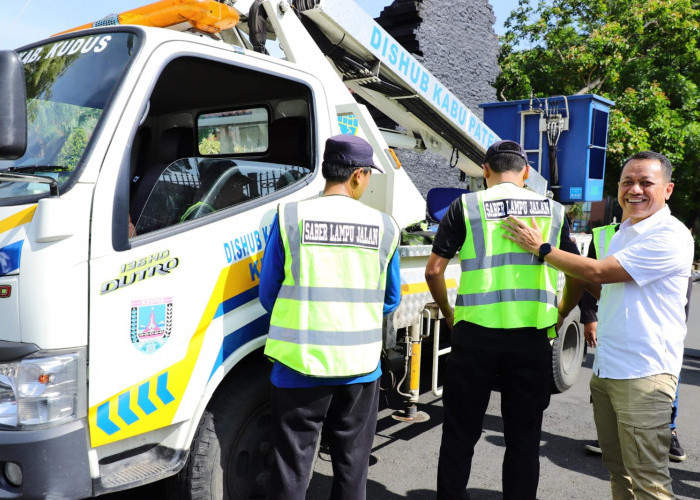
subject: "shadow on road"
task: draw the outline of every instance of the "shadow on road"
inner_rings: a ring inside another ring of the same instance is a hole
[[[700,472],[679,469],[672,466],[670,469],[671,476],[673,480],[673,486],[674,493],[677,497],[700,498],[700,487],[688,483],[692,482],[699,483],[700,481]]]
[[[426,499],[434,500],[436,494],[433,484],[427,489],[421,489],[408,491],[405,495],[401,494],[397,494],[387,490],[385,486],[378,482],[373,480],[368,480],[367,487],[367,498],[374,500],[428,500]],[[332,477],[317,473],[315,473],[309,486],[306,496],[307,500],[316,500],[320,498],[329,498],[332,482]],[[469,488],[469,495],[472,500],[489,500],[502,498],[502,494],[498,491],[494,491],[482,489],[473,489]]]

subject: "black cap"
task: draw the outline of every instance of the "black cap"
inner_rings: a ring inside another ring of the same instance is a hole
[[[528,160],[527,155],[521,145],[516,142],[509,140],[502,140],[494,143],[489,147],[485,155],[484,163],[488,163],[489,159],[500,154],[513,154],[522,158],[527,164]]]
[[[371,167],[384,174],[383,169],[373,163],[373,150],[370,144],[365,140],[360,137],[352,135],[342,134],[328,138],[325,145],[324,158],[323,165],[330,164],[354,168]]]

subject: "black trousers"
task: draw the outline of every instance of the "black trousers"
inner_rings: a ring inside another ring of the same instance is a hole
[[[452,335],[452,350],[447,362],[443,396],[444,414],[443,430],[438,467],[438,499],[469,499],[466,489],[469,477],[474,448],[482,433],[483,421],[490,397],[492,383],[498,378],[501,388],[501,411],[504,422],[504,431],[506,448],[502,471],[503,499],[535,500],[539,478],[539,451],[543,413],[550,401],[551,374],[551,347],[544,331],[530,330],[523,339],[520,333],[492,332],[499,336],[496,341],[480,342],[472,338],[466,342],[460,342],[460,335],[470,335],[469,331],[460,331],[456,328]],[[516,351],[513,346],[527,345],[525,350]]]
[[[275,458],[268,495],[269,500],[304,500],[321,428],[325,427],[328,436],[334,476],[330,498],[336,500],[364,500],[366,496],[366,486],[370,453],[376,428],[379,397],[379,379],[370,383],[304,388],[272,388],[272,437]]]

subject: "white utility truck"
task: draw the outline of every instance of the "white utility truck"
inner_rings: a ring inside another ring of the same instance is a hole
[[[499,138],[361,9],[349,0],[239,0],[232,4],[203,0],[163,0],[0,55],[0,424],[0,498],[82,498],[130,488],[177,474],[179,496],[203,498],[255,498],[263,496],[272,453],[265,437],[270,413],[267,392],[270,363],[262,354],[269,318],[256,297],[261,260],[278,203],[318,196],[324,186],[320,166],[325,138],[343,132],[367,138],[386,174],[373,176],[362,202],[392,215],[402,228],[425,218],[426,203],[389,147],[430,149],[450,160],[471,179],[470,189],[484,189],[480,165],[487,147]],[[406,419],[414,418],[421,340],[438,322],[423,275],[430,246],[402,246],[402,304],[387,323],[387,337],[400,340],[392,351],[401,371],[408,371]],[[571,320],[555,348],[559,390],[565,389],[581,362],[583,344],[577,324]],[[354,93],[401,125],[403,132],[380,130]],[[251,43],[267,38],[280,45],[279,56],[255,52]],[[448,270],[448,285],[454,300],[460,269],[456,260]],[[23,114],[22,64],[26,90],[26,119]],[[539,190],[547,183],[536,174]]]

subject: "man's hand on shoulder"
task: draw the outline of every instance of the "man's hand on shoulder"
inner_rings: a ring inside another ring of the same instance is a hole
[[[541,229],[539,227],[534,217],[531,220],[531,225],[526,224],[523,220],[513,216],[510,216],[502,221],[502,226],[506,232],[503,237],[512,241],[525,250],[538,256],[540,247],[544,242]]]

